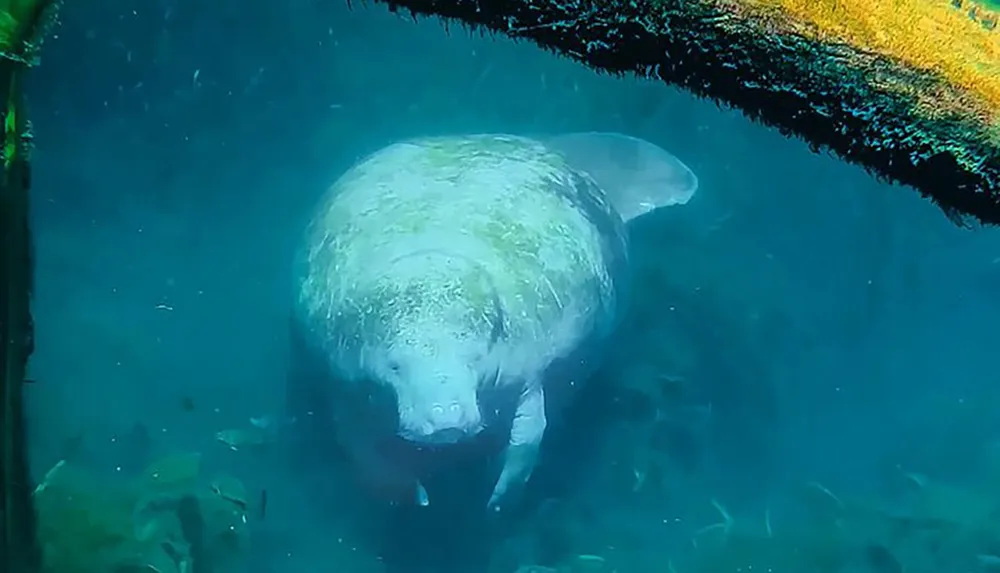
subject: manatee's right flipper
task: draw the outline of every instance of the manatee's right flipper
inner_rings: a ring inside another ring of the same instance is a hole
[[[698,186],[698,178],[683,162],[667,151],[647,141],[622,134],[606,132],[579,132],[541,139],[546,145],[562,154],[574,169],[588,173],[606,193],[609,200],[626,222],[658,208],[686,204],[696,193]]]
[[[488,504],[489,509],[499,510],[501,501],[507,496],[513,488],[523,486],[529,479],[534,469],[547,423],[543,387],[539,384],[530,384],[520,398],[511,429],[509,442],[504,454],[504,464]]]

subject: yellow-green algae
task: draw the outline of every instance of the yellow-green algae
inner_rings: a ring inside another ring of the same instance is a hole
[[[997,14],[967,2],[952,0],[742,0],[737,3],[719,3],[720,10],[731,10],[758,19],[773,27],[824,43],[844,44],[862,52],[882,56],[910,70],[927,72],[939,77],[956,90],[951,98],[936,90],[924,94],[908,85],[885,85],[889,89],[903,89],[917,96],[927,114],[972,114],[990,125],[996,125],[1000,116],[1000,33],[995,29]]]
[[[826,148],[886,179],[911,185],[932,199],[957,221],[970,214],[983,222],[1000,223],[1000,85],[997,13],[991,5],[971,0],[490,0],[487,10],[473,0],[381,0],[397,8],[454,19],[516,38],[525,38],[602,71],[657,79],[739,108],[751,118],[807,140],[815,150]]]

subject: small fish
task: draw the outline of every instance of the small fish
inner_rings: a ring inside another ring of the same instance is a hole
[[[927,476],[919,473],[913,472],[904,472],[903,477],[910,482],[919,489],[923,489],[927,486],[928,480]]]
[[[977,562],[984,568],[993,569],[1000,569],[1000,556],[995,555],[991,554],[977,554],[976,557]]]
[[[282,420],[277,420],[273,415],[262,415],[264,416],[252,417],[249,420],[251,425],[262,430],[269,430],[276,429],[280,427],[292,424],[297,420],[293,417]]]
[[[267,441],[258,430],[252,428],[248,430],[244,429],[230,429],[219,431],[214,435],[217,441],[227,446],[231,451],[238,451],[242,448],[249,448],[264,445]]]
[[[267,414],[263,416],[255,417],[251,417],[249,420],[251,425],[257,428],[262,429],[267,429],[271,427],[273,423],[273,418]]]
[[[295,422],[296,418],[278,419],[269,415],[265,415],[257,417],[251,417],[246,427],[218,431],[215,435],[216,440],[228,446],[231,450],[236,451],[244,448],[265,446],[276,441],[280,429]]]
[[[429,505],[429,497],[427,492],[423,485],[418,481],[416,485],[416,492],[415,500],[418,505],[422,507],[425,507]]]
[[[65,466],[67,460],[60,460],[49,470],[47,471],[42,480],[35,488],[32,493],[33,496],[45,491],[58,471]]]
[[[189,412],[195,410],[195,402],[190,396],[186,396],[181,399],[181,408],[185,411]]]
[[[243,499],[226,491],[218,484],[211,484],[211,491],[222,499],[234,505],[242,511],[247,511],[247,502]]]
[[[240,446],[239,431],[234,429],[224,430],[215,433],[216,442],[217,441],[229,447],[233,451],[238,451]]]
[[[262,521],[266,517],[266,513],[268,497],[267,490],[265,489],[261,489],[259,497],[259,517]]]
[[[637,468],[633,468],[633,475],[634,477],[632,491],[633,493],[638,492],[642,488],[646,481],[647,476],[647,472],[645,470],[641,470]]]

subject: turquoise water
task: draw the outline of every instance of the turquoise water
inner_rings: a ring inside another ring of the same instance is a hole
[[[33,469],[46,488],[37,499],[56,571],[98,572],[123,563],[162,571],[274,572],[693,571],[972,571],[995,562],[1000,551],[995,480],[998,462],[993,327],[1000,314],[1000,241],[993,230],[960,230],[911,190],[878,183],[862,172],[708,103],[654,83],[602,76],[532,47],[393,15],[382,8],[294,2],[285,8],[163,3],[120,2],[95,11],[71,2],[29,90],[36,140],[37,343],[30,400]],[[484,458],[456,464],[435,479],[440,496],[425,508],[367,498],[322,422],[287,419],[285,379],[297,365],[288,354],[294,252],[318,195],[359,158],[401,138],[455,133],[500,132],[530,135],[590,130],[618,131],[649,140],[680,157],[698,176],[701,188],[689,204],[642,219],[631,235],[636,276],[632,310],[609,346],[610,359],[563,419],[551,425],[540,464],[519,504],[498,516],[483,509],[498,463]]]

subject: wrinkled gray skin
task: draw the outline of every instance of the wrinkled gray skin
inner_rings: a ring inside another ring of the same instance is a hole
[[[626,221],[656,208],[688,201],[698,181],[676,158],[647,142],[618,134],[584,133],[538,140],[508,135],[477,135],[419,139],[390,145],[363,160],[341,177],[321,200],[305,235],[295,317],[305,342],[325,358],[336,387],[337,403],[333,405],[340,435],[356,461],[380,466],[374,443],[392,433],[416,444],[453,444],[472,439],[486,428],[509,428],[505,460],[488,505],[497,508],[510,490],[526,482],[533,470],[555,396],[565,397],[599,365],[601,344],[614,330],[627,289],[628,267]],[[416,499],[426,503],[424,488],[414,483]]]

